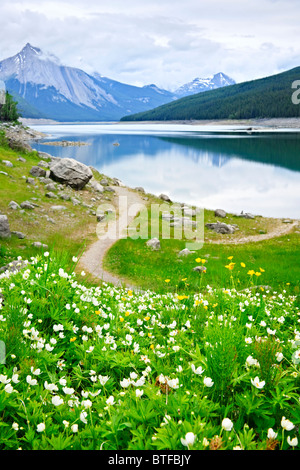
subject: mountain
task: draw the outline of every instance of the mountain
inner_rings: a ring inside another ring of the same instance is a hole
[[[28,43],[18,54],[0,62],[0,79],[4,81],[7,89],[19,103],[19,107],[23,117],[41,117],[53,119],[60,121],[75,121],[82,120],[89,121],[118,120],[121,116],[150,109],[175,99],[174,94],[165,90],[161,90],[153,85],[142,87],[137,87],[121,83],[102,76],[98,74],[90,75],[79,69],[61,65],[55,57],[45,53],[38,48],[32,46]]]
[[[45,53],[40,49],[27,43],[25,47],[15,56],[0,61],[0,80],[4,81],[7,90],[18,103],[18,108],[22,117],[51,119],[59,121],[118,121],[121,117],[146,111],[171,102],[185,95],[230,84],[233,80],[221,73],[215,75],[208,79],[196,79],[192,82],[179,88],[175,93],[159,88],[154,84],[138,87],[122,83],[102,76],[98,73],[88,74],[80,69],[61,65],[58,59],[51,54]]]
[[[287,71],[267,77],[228,86],[182,98],[149,111],[129,116],[123,117],[121,121],[168,120],[207,120],[230,119],[278,118],[283,117],[300,117],[300,105],[294,104],[292,98],[293,93],[299,93],[292,89],[292,84],[298,80],[300,76],[300,66]]]
[[[182,86],[173,93],[179,98],[198,93],[218,88],[235,84],[235,81],[231,78],[223,73],[220,72],[210,77],[206,78],[196,78],[192,81]]]

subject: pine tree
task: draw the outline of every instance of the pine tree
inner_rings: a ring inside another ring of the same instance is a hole
[[[6,98],[5,103],[0,110],[0,119],[3,121],[17,121],[20,116],[17,110],[17,102],[14,101],[12,96],[7,92],[6,93]]]

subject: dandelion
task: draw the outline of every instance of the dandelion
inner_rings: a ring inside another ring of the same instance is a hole
[[[188,432],[185,436],[185,438],[181,438],[181,441],[182,445],[188,447],[193,445],[196,439],[196,435],[192,432]]]
[[[222,428],[226,431],[231,431],[231,430],[233,427],[233,422],[228,418],[224,418],[221,425],[222,425]]]
[[[168,283],[170,282],[170,279],[165,279],[165,282]]]
[[[241,264],[241,267],[245,268],[246,266],[247,265],[243,262],[239,263]]]

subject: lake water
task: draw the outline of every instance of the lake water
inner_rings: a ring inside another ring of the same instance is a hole
[[[54,156],[69,157],[91,166],[108,176],[118,178],[129,187],[143,186],[146,192],[158,195],[162,193],[168,194],[172,200],[210,209],[221,208],[229,212],[238,213],[242,211],[271,217],[300,218],[300,133],[288,129],[282,132],[263,131],[248,133],[245,128],[189,125],[100,123],[102,124],[78,124],[36,125],[31,127],[48,135],[47,139],[31,144],[34,149],[49,153]],[[86,142],[87,146],[66,147],[43,145],[43,142],[66,140]]]

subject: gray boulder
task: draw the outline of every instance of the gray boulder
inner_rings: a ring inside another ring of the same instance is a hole
[[[213,230],[218,233],[223,234],[232,234],[235,232],[236,228],[234,226],[224,223],[219,222],[215,223],[208,223],[207,222],[206,227]]]
[[[13,167],[13,166],[12,162],[11,162],[7,160],[2,160],[2,162],[5,166],[9,167]]]
[[[65,158],[51,164],[50,169],[50,178],[60,183],[68,185],[74,189],[80,190],[93,178],[93,174],[90,168],[82,163],[70,158]]]
[[[0,238],[9,238],[11,235],[11,233],[7,216],[5,215],[0,215]]]
[[[225,211],[221,209],[216,209],[214,214],[216,218],[217,217],[225,218],[227,214],[226,211]]]
[[[161,248],[159,239],[155,238],[151,239],[146,242],[146,245],[150,247],[153,250],[159,250]]]
[[[26,238],[26,235],[24,233],[17,231],[12,231],[11,233],[15,235],[16,236],[18,237],[16,238],[22,239]]]
[[[20,206],[22,209],[26,209],[33,210],[35,207],[36,206],[28,201],[25,201],[21,203]]]
[[[166,194],[162,194],[158,197],[164,201],[169,202],[171,202],[171,198],[170,200],[169,196],[165,195]]]
[[[31,168],[30,173],[32,176],[37,177],[45,177],[46,175],[46,170],[38,166],[35,166]]]
[[[8,206],[10,206],[8,207],[14,210],[20,209],[20,208],[19,204],[14,201],[11,201]]]
[[[187,248],[186,248],[182,250],[178,253],[178,256],[186,256],[190,254],[195,253],[191,251]]]

